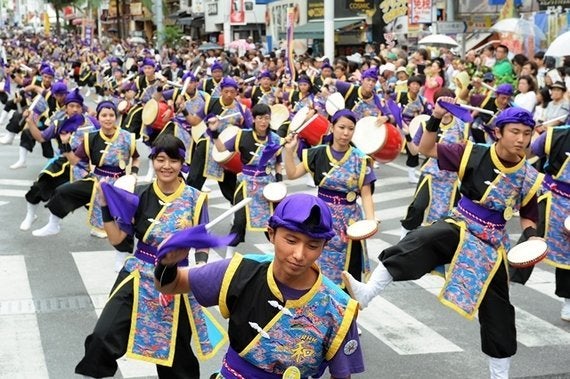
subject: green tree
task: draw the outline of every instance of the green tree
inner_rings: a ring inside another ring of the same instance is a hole
[[[46,0],[47,2],[48,3],[52,5],[56,14],[56,35],[59,37],[61,34],[61,28],[60,13],[63,9],[64,7],[69,6],[73,6],[77,4],[83,0]]]
[[[161,37],[161,41],[167,46],[177,48],[180,43],[184,34],[182,28],[178,25],[170,25],[164,27],[164,31]]]

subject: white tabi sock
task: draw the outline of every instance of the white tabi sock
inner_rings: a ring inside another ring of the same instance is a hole
[[[29,153],[27,149],[21,146],[19,148],[19,157],[18,161],[11,165],[9,169],[14,169],[25,168],[26,166],[28,153]]]
[[[33,231],[32,234],[33,235],[37,237],[42,237],[59,234],[60,230],[60,226],[61,218],[58,217],[50,213],[49,221],[48,222],[45,226],[40,229]]]
[[[509,372],[511,357],[505,358],[497,358],[489,357],[489,361],[490,379],[509,379]]]
[[[411,184],[417,184],[419,179],[418,178],[416,175],[415,168],[412,167],[408,167],[408,182]]]
[[[33,223],[37,218],[36,212],[39,205],[40,204],[32,204],[28,202],[27,205],[27,211],[25,219],[24,219],[20,225],[20,230],[26,231],[30,229],[30,228]]]
[[[570,299],[566,298],[564,301],[561,311],[561,319],[565,321],[569,321],[570,323]]]
[[[344,270],[342,274],[345,285],[351,297],[359,302],[361,309],[366,308],[371,300],[380,294],[385,287],[394,280],[384,265],[380,262],[378,266],[375,268],[366,284],[358,281],[349,273]]]
[[[0,144],[8,145],[12,144],[13,141],[16,135],[16,133],[11,132],[7,131],[7,132],[0,140]]]

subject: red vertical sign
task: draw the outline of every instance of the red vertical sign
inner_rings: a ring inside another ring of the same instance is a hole
[[[245,1],[243,0],[230,0],[230,25],[244,25],[246,24]]]

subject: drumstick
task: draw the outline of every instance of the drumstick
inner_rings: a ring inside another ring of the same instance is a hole
[[[93,125],[89,125],[91,126],[80,127],[76,129],[76,131],[80,131],[92,129],[95,127]]]
[[[181,94],[185,94],[189,85],[190,81],[190,77],[187,77],[184,81],[181,92]]]
[[[295,130],[290,131],[288,134],[289,135],[293,135],[298,134],[309,125],[309,123],[305,123]],[[287,142],[288,141],[285,141],[279,146],[283,147]]]
[[[195,69],[193,73],[194,77],[197,77],[198,72],[201,70],[202,66],[203,65],[198,65],[196,69]]]
[[[30,72],[34,70],[28,66],[24,64],[20,64],[20,68],[24,70]]]
[[[243,79],[243,83],[248,83],[256,80],[256,77],[254,76],[251,77],[244,80]]]
[[[481,82],[481,85],[486,88],[494,92],[496,91],[496,88],[485,83],[486,82]]]
[[[558,121],[565,120],[568,116],[569,115],[565,115],[557,117],[556,118],[545,121],[535,126],[543,126],[547,124],[553,123]]]
[[[130,75],[123,79],[120,84],[124,84],[129,81],[137,75],[133,73],[133,74]]]
[[[233,214],[244,207],[253,200],[251,199],[253,198],[247,197],[226,211],[216,218],[205,225],[206,230],[209,231],[216,225],[229,216]]]
[[[240,114],[240,112],[234,112],[234,113],[223,116],[217,116],[215,117],[219,120],[224,120]]]
[[[495,113],[489,110],[477,107],[472,106],[465,104],[457,104],[460,106],[467,109],[477,111],[493,116],[495,115]]]

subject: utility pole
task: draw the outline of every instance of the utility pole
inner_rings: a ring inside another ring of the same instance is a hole
[[[230,14],[231,0],[222,0],[223,8],[224,8],[223,15],[224,21],[223,25],[224,47],[225,50],[228,50],[231,39],[232,34],[231,33]]]
[[[162,0],[153,0],[154,14],[155,15],[154,20],[156,27],[156,50],[160,51],[163,44],[164,24],[163,13]]]
[[[334,36],[335,32],[334,25],[334,10],[335,0],[324,0],[324,56],[328,57],[332,61],[334,58]]]

